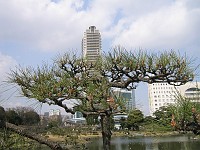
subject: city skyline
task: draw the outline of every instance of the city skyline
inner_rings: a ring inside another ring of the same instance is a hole
[[[81,41],[83,33],[90,26],[94,25],[101,31],[102,41],[102,52],[108,52],[114,46],[120,45],[124,47],[128,50],[137,50],[142,49],[151,52],[156,52],[173,49],[182,55],[186,54],[191,58],[197,59],[194,65],[200,64],[200,36],[199,32],[200,17],[200,5],[198,0],[188,1],[190,0],[171,0],[161,1],[157,0],[148,2],[143,0],[139,1],[126,0],[122,3],[118,0],[112,0],[108,1],[104,0],[85,1],[81,0],[74,1],[64,0],[48,0],[44,1],[36,0],[11,0],[9,1],[0,1],[0,27],[1,31],[0,36],[0,77],[1,81],[5,81],[10,68],[13,68],[20,64],[22,66],[31,66],[35,67],[40,66],[44,63],[52,64],[53,60],[58,54],[62,54],[68,51],[73,51],[81,54]],[[31,106],[36,102],[31,100],[27,101],[25,98],[12,96],[13,91],[5,93],[5,86],[1,84],[1,97],[2,101],[0,104],[7,107],[23,106],[26,105]],[[147,105],[148,101],[147,84],[141,82],[136,89],[136,106],[146,114],[150,111]],[[53,109],[47,105],[44,105],[43,110]],[[194,79],[200,81],[199,76]]]

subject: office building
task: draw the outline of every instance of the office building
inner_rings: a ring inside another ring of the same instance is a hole
[[[190,82],[186,83],[187,84],[181,86],[179,90],[180,94],[186,97],[187,98],[188,98],[193,102],[200,102],[200,82]]]
[[[154,112],[163,106],[167,106],[170,104],[175,104],[176,102],[176,100],[177,94],[181,94],[183,96],[191,99],[191,101],[196,102],[200,102],[199,96],[200,82],[189,82],[184,85],[178,86],[169,85],[168,83],[157,83],[149,84],[148,87],[149,106],[150,110],[150,115],[152,116]]]
[[[99,30],[97,30],[95,26],[90,26],[89,29],[87,29],[84,33],[84,35],[82,41],[82,51],[83,57],[88,61],[86,62],[93,63],[98,59],[101,54],[101,36]]]
[[[119,88],[112,88],[113,93],[116,97],[121,98],[125,101],[126,109],[129,111],[134,109],[135,107],[135,89],[130,90]]]
[[[78,111],[77,110],[73,116],[73,118],[83,118],[83,114],[80,112]]]
[[[61,115],[61,111],[58,109],[53,110],[55,109],[51,109],[49,112],[49,116],[55,116],[53,115],[60,116]]]
[[[82,50],[83,58],[85,58],[87,62],[91,63],[95,63],[95,62],[101,55],[101,35],[99,31],[100,30],[97,30],[95,26],[90,26],[84,33],[84,35],[82,41]],[[112,90],[119,96],[121,96],[125,101],[126,99],[126,108],[129,110],[131,110],[135,108],[135,90],[129,90],[117,88],[113,88]],[[95,73],[97,72],[93,72],[92,68],[90,71],[92,71],[89,73]],[[75,118],[77,115],[76,113]]]

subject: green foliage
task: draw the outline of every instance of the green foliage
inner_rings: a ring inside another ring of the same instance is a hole
[[[39,116],[35,111],[31,110],[32,111],[28,111],[24,113],[24,115],[23,124],[28,125],[34,125],[39,123],[40,121],[40,117]]]
[[[110,89],[113,87],[131,89],[135,88],[135,83],[144,82],[150,83],[159,82],[167,82],[172,85],[182,85],[194,78],[194,69],[191,65],[191,62],[185,57],[178,56],[174,51],[159,53],[149,54],[146,52],[141,51],[137,52],[129,51],[117,46],[114,50],[101,56],[95,63],[89,63],[84,59],[75,55],[67,54],[57,59],[53,65],[44,65],[38,68],[26,67],[25,69],[20,67],[15,70],[12,70],[9,76],[9,82],[19,85],[24,96],[29,98],[33,98],[42,103],[46,103],[50,105],[56,105],[64,108],[66,112],[73,113],[76,111],[80,111],[84,117],[92,113],[101,117],[101,123],[104,146],[108,150],[111,137],[111,123],[110,116],[121,111],[125,111],[121,105],[121,101],[115,100]],[[143,121],[143,115],[136,111],[135,114],[129,116],[127,123],[130,128],[134,127],[138,128],[138,124]],[[74,104],[73,108],[68,107],[67,102],[71,102],[72,98],[77,100]]]
[[[156,122],[163,126],[167,126],[170,127],[171,125],[171,121],[172,113],[170,109],[169,108],[169,107],[162,106],[164,107],[160,107],[159,110],[158,110],[154,112],[155,120]]]
[[[40,122],[40,118],[39,116],[33,109],[24,107],[17,107],[19,108],[8,109],[6,112],[6,118],[8,122],[16,125],[35,125],[39,123]]]
[[[175,95],[176,101],[175,105],[168,107],[170,108],[172,113],[175,117],[176,124],[176,128],[179,130],[181,130],[185,131],[187,125],[198,120],[198,118],[194,118],[194,114],[200,114],[200,105],[197,101],[196,103],[193,98],[188,98],[184,96],[182,96],[177,90],[177,94]],[[196,91],[196,96],[199,96],[199,91]],[[199,100],[199,97],[195,97],[195,99],[198,98]]]
[[[6,120],[10,123],[17,125],[21,125],[22,123],[22,119],[14,110],[10,109],[6,111]]]
[[[146,124],[142,125],[142,131],[147,132],[162,132],[173,131],[173,128],[170,126],[165,126],[157,122],[153,122],[149,124]]]
[[[10,130],[2,129],[0,131],[0,149],[3,150],[11,150],[9,149],[16,150],[20,149],[23,150],[31,149],[33,150],[42,149],[46,149],[44,148],[49,149],[46,146],[42,145],[37,142],[30,140],[24,137],[9,131]]]
[[[99,124],[98,117],[98,115],[88,115],[86,118],[87,125],[95,125]]]
[[[78,139],[78,135],[67,135],[65,138],[65,140],[66,144],[75,145],[77,145]]]
[[[131,111],[130,111],[128,115],[127,121],[130,122],[128,121],[135,123],[139,123],[143,121],[143,119],[144,115],[143,115],[142,111],[138,110],[139,109],[135,109]]]
[[[87,63],[87,61],[74,55],[66,54],[58,58],[53,65],[44,65],[35,69],[31,67],[23,68],[20,67],[12,71],[9,77],[9,82],[18,84],[21,87],[22,93],[25,97],[34,98],[40,102],[57,105],[64,108],[68,112],[72,112],[74,111],[65,105],[67,100],[74,99],[79,99],[75,106],[75,111],[80,111],[83,113],[96,112],[97,114],[105,112],[111,108],[112,112],[119,111],[121,103],[116,101],[111,104],[106,101],[112,96],[110,90],[111,87],[128,88],[135,88],[134,83],[143,82],[153,83],[154,82],[167,82],[171,84],[183,84],[193,79],[194,75],[190,60],[185,57],[178,56],[174,51],[159,53],[155,53],[149,54],[146,52],[141,51],[137,52],[128,51],[121,47],[116,47],[114,50],[101,56],[102,57],[93,64]]]
[[[55,128],[59,127],[59,124],[61,124],[57,121],[53,120],[48,123],[48,128]]]
[[[6,116],[4,108],[0,106],[0,128],[4,128],[5,126]]]
[[[139,130],[139,126],[144,120],[144,116],[142,112],[143,111],[137,110],[139,109],[135,109],[129,112],[127,120],[123,119],[121,120],[121,124],[122,128],[126,128],[134,130]]]
[[[155,118],[151,116],[146,116],[144,119],[144,124],[151,124],[155,122]]]
[[[63,136],[67,134],[66,130],[64,130],[64,129],[57,126],[57,124],[55,124],[53,125],[52,121],[50,125],[49,123],[48,133],[49,131],[52,135],[56,135]],[[70,132],[70,131],[69,130],[69,132]]]

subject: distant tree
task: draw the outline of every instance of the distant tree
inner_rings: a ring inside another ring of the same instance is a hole
[[[34,125],[39,123],[40,122],[40,118],[39,114],[32,110],[24,113],[24,117],[23,124],[28,125]]]
[[[151,116],[146,116],[144,119],[144,124],[151,124],[155,122],[155,118]]]
[[[21,107],[11,108],[11,109],[15,111],[20,117],[22,120],[22,125],[24,122],[25,116],[24,115],[26,112],[34,110],[32,108],[28,107],[23,107],[19,106]]]
[[[7,122],[17,125],[32,125],[36,124],[40,122],[40,118],[39,114],[32,109],[31,108],[23,107],[19,107],[15,108],[11,108],[13,109],[9,108],[6,112],[6,116]]]
[[[86,121],[88,125],[94,125],[99,124],[98,117],[98,115],[90,115],[86,116]]]
[[[134,83],[145,82],[149,83],[149,84],[157,82],[166,82],[172,85],[181,85],[193,79],[194,75],[194,71],[189,60],[185,57],[181,57],[172,51],[158,54],[150,54],[141,51],[137,53],[129,52],[119,46],[115,50],[108,53],[104,53],[95,63],[89,63],[87,59],[79,58],[75,55],[67,54],[56,60],[54,65],[51,66],[45,65],[36,69],[30,67],[24,68],[17,68],[11,72],[8,82],[16,84],[20,86],[22,93],[25,97],[32,98],[42,103],[46,103],[50,105],[56,105],[64,108],[66,112],[73,113],[76,111],[80,111],[85,117],[92,114],[100,116],[100,121],[102,130],[103,144],[103,150],[110,150],[111,132],[111,118],[114,113],[117,113],[122,110],[122,103],[113,97],[113,93],[111,89],[114,87],[131,89],[135,87]],[[77,99],[77,101],[71,109],[66,104],[70,100]]]
[[[12,109],[8,109],[6,112],[6,118],[7,122],[17,125],[21,125],[22,123],[22,118],[15,112],[16,111]]]
[[[47,126],[49,127],[47,128],[50,128],[59,127],[60,123],[56,120],[52,120],[50,121],[49,122]]]
[[[135,130],[139,130],[139,124],[143,122],[144,118],[144,116],[142,112],[143,111],[141,111],[137,109],[133,109],[135,110],[131,110],[128,115],[128,117],[126,123],[127,128],[130,129]]]
[[[188,98],[180,94],[181,93],[177,90],[175,97],[176,100],[174,105],[169,107],[170,108],[172,113],[174,117],[174,122],[175,120],[176,124],[175,128],[178,130],[187,131],[187,130],[192,130],[192,128],[199,128],[198,130],[200,130],[200,117],[199,118],[200,110],[200,106],[199,102],[195,102],[197,98],[198,99],[200,99],[200,91],[194,91],[197,92],[194,98],[195,98],[195,100],[192,97]],[[189,129],[188,128],[188,126],[193,126],[193,127]]]
[[[6,114],[4,108],[0,106],[0,128],[4,128],[5,126],[6,118]]]
[[[162,106],[164,107],[161,107],[157,110],[155,111],[153,115],[155,116],[155,119],[157,122],[158,123],[161,125],[170,127],[171,126],[172,112],[170,108],[171,107]]]
[[[121,129],[125,129],[126,127],[126,118],[122,117],[121,119],[120,117],[120,125]]]
[[[1,132],[0,133],[0,149],[16,149],[16,145],[14,144],[18,143],[17,144],[18,149],[21,145],[22,148],[25,144],[24,143],[24,138],[22,143],[22,140],[21,136],[34,140],[40,143],[40,144],[44,144],[51,148],[51,149],[56,150],[60,150],[64,149],[56,142],[50,141],[49,140],[42,137],[40,136],[42,135],[36,134],[34,133],[27,128],[20,127],[10,123],[6,121],[6,113],[3,107],[0,106],[0,128],[6,128],[6,130],[4,130]],[[35,149],[35,144],[32,143],[30,147],[26,145],[26,149],[31,149],[34,147]],[[12,132],[14,132],[18,134],[20,138],[19,139],[14,136],[13,138]]]

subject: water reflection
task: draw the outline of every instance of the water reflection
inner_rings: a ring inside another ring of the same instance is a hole
[[[200,141],[198,140],[194,140],[193,137],[185,135],[180,135],[182,136],[177,136],[157,137],[136,137],[132,138],[128,137],[116,137],[112,138],[111,145],[111,149],[114,150],[199,150],[200,145]],[[101,138],[93,140],[90,144],[87,145],[87,146],[89,150],[101,150],[103,149],[102,145],[102,141]]]

